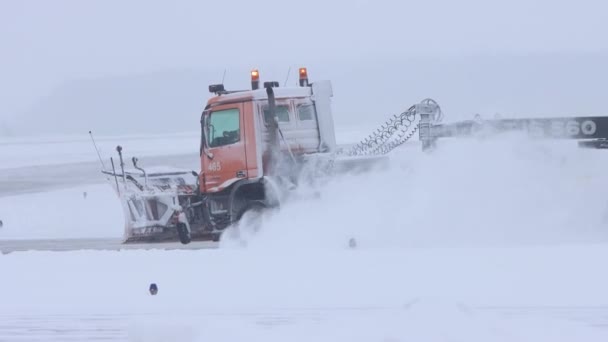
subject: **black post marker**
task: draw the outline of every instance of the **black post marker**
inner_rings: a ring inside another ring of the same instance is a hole
[[[153,284],[150,284],[149,291],[151,295],[156,295],[158,292],[158,288],[156,284],[155,283],[151,283]]]

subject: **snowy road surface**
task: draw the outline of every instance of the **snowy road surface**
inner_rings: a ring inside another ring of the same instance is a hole
[[[17,315],[0,316],[0,341],[75,341],[147,341],[151,342],[170,341],[238,341],[251,336],[258,341],[306,341],[301,336],[310,336],[310,341],[408,341],[412,338],[421,338],[425,341],[452,341],[460,336],[485,335],[486,340],[460,339],[464,341],[536,342],[541,341],[601,341],[608,338],[608,307],[487,307],[470,308],[462,314],[472,320],[499,322],[489,326],[480,325],[465,327],[452,326],[447,328],[439,321],[426,327],[428,331],[422,332],[407,321],[416,321],[416,311],[411,308],[396,307],[382,308],[374,307],[356,308],[313,308],[236,312],[209,312],[197,314],[169,316],[157,313],[130,314],[40,315],[21,316]],[[590,335],[559,334],[561,329],[554,326],[542,326],[549,323],[573,326],[594,333],[598,337],[585,340],[576,340]],[[360,324],[378,332],[356,336],[361,330],[346,324]],[[464,334],[461,331],[468,328],[484,331],[491,327],[497,331],[493,334],[474,333]],[[397,319],[402,319],[403,328],[386,329],[387,323]],[[526,328],[528,333],[515,330],[518,324]],[[330,333],[337,328],[345,330],[342,334]],[[433,329],[441,331],[435,334]]]
[[[16,240],[0,240],[0,253],[5,254],[23,251],[65,251],[88,250],[128,250],[139,249],[143,250],[158,249],[164,250],[183,249],[201,249],[216,248],[218,243],[210,242],[203,242],[195,241],[187,245],[176,242],[150,243],[124,244],[120,239],[106,238],[93,238],[91,239],[38,239]]]
[[[235,248],[208,250],[140,251],[18,252],[0,256],[3,279],[0,286],[0,341],[86,341],[99,340],[122,341],[233,341],[246,339],[260,341],[505,341],[599,342],[608,340],[608,277],[601,270],[608,255],[608,245],[510,248],[361,249],[349,250],[339,247],[332,249],[311,247],[306,250]],[[158,285],[158,295],[150,296],[147,288],[152,281]]]

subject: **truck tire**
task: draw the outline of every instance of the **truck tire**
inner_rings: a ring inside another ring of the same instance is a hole
[[[179,239],[182,244],[189,244],[191,241],[191,235],[186,224],[179,222],[178,222],[176,227]]]

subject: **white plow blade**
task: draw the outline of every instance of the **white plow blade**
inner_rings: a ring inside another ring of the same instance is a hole
[[[178,169],[171,169],[163,168],[162,170],[150,168],[145,178],[141,171],[133,170],[125,171],[125,177],[121,174],[105,173],[109,175],[108,180],[113,186],[120,198],[122,204],[125,221],[124,236],[124,242],[171,240],[177,237],[176,226],[178,222],[187,223],[187,219],[182,210],[182,206],[180,202],[180,195],[185,198],[195,192],[197,187],[196,176],[190,171]]]

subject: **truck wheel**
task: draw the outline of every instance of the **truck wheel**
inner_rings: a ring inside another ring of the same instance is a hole
[[[178,221],[176,228],[178,233],[179,239],[182,244],[189,244],[191,241],[191,235],[186,224],[179,222]]]

